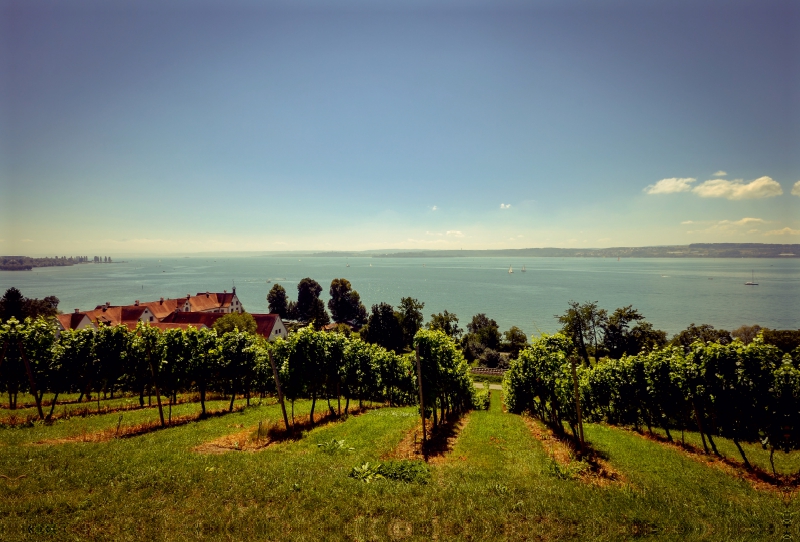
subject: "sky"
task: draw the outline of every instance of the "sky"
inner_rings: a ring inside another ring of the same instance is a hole
[[[137,254],[246,251],[646,246],[700,242],[800,243],[800,4],[791,1],[459,0],[127,1],[0,1],[0,254],[50,255]]]

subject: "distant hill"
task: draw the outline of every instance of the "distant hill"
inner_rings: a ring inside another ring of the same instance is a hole
[[[389,252],[371,255],[377,258],[431,258],[454,257],[564,257],[609,258],[800,258],[800,244],[725,243],[697,243],[688,245],[677,245],[642,247],[619,247],[599,249],[541,248],[485,250],[430,250],[410,252]],[[342,256],[353,256],[358,253],[341,253]],[[336,256],[341,254],[329,252],[325,256]]]

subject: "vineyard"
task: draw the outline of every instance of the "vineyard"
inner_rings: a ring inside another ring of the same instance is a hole
[[[0,482],[7,497],[0,502],[0,532],[7,540],[39,538],[48,533],[69,539],[227,539],[251,536],[268,539],[424,540],[433,539],[621,539],[652,536],[680,539],[763,540],[797,536],[799,455],[796,424],[800,416],[800,372],[797,353],[786,355],[757,339],[749,344],[694,344],[687,350],[673,347],[575,368],[570,341],[561,335],[543,336],[523,350],[504,376],[502,393],[472,384],[468,365],[456,343],[442,332],[422,330],[415,335],[413,353],[400,355],[356,338],[304,328],[272,344],[247,333],[189,329],[158,331],[146,325],[55,333],[45,320],[11,321],[0,328],[3,351],[0,380],[7,401],[0,405]],[[420,399],[425,410],[425,432],[420,417]]]

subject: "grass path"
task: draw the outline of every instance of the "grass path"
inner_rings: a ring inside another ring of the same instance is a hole
[[[490,411],[473,412],[445,462],[431,466],[432,478],[427,486],[382,480],[365,484],[347,476],[353,466],[378,461],[417,423],[416,408],[381,408],[309,431],[301,440],[278,443],[261,451],[208,455],[191,451],[200,444],[280,416],[278,405],[254,406],[239,412],[137,437],[98,443],[30,445],[42,439],[116,425],[117,415],[75,418],[52,425],[0,430],[0,474],[22,478],[13,481],[0,478],[0,540],[42,539],[23,530],[35,525],[54,525],[63,540],[242,540],[431,540],[438,536],[438,540],[626,540],[657,531],[659,540],[779,540],[784,512],[800,517],[796,501],[785,508],[776,493],[755,491],[749,484],[628,432],[595,425],[586,426],[587,438],[629,482],[600,488],[577,480],[564,480],[550,474],[548,455],[520,417],[501,411],[499,393],[493,391]],[[328,454],[316,445],[335,439],[345,441],[344,451]],[[308,413],[309,401],[295,404],[297,414]]]

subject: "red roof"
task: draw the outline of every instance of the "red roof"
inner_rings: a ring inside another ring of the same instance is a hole
[[[94,324],[103,323],[109,325],[116,325],[122,322],[122,307],[114,306],[111,307],[101,306],[106,308],[98,308],[84,313]]]
[[[153,314],[157,319],[161,320],[166,317],[171,313],[176,311],[178,308],[182,308],[186,302],[186,298],[170,299],[166,299],[150,302],[140,303],[139,306],[146,306]]]
[[[147,325],[162,331],[170,329],[188,329],[190,326],[200,330],[209,327],[203,324],[187,323],[146,322]],[[138,322],[132,322],[128,321],[123,323],[129,330],[133,331],[136,329]]]
[[[80,325],[82,321],[87,316],[83,313],[77,313],[73,312],[68,314],[60,314],[56,316],[58,320],[63,329],[76,329]]]
[[[133,306],[125,306],[121,307],[121,318],[123,322],[133,321],[134,322],[140,319],[147,308],[141,305],[137,306],[135,305]]]
[[[269,338],[273,330],[275,324],[278,318],[278,314],[251,314],[255,320],[257,325],[256,333],[262,336]]]
[[[191,311],[205,311],[218,308],[225,308],[230,307],[234,294],[232,293],[220,293],[202,292],[194,296],[190,297],[190,301]]]
[[[208,327],[213,327],[216,320],[226,315],[222,313],[190,312],[177,312],[171,314],[161,322],[166,323],[193,324],[203,324]],[[269,338],[279,317],[277,314],[251,314],[255,320],[257,325],[256,333],[265,337]]]
[[[162,320],[162,323],[191,324],[202,324],[208,327],[212,327],[216,320],[226,315],[222,313],[192,312],[176,312],[172,313]]]

